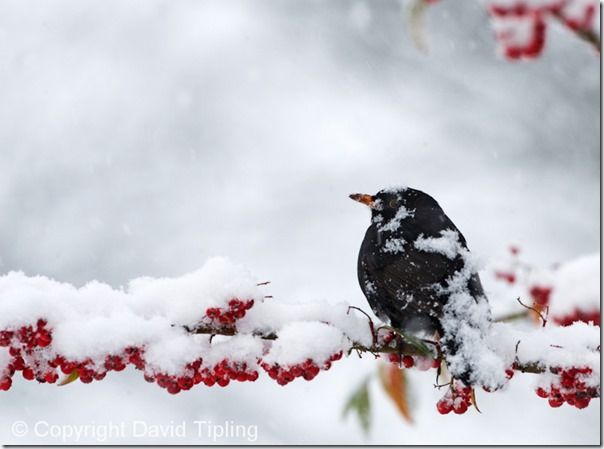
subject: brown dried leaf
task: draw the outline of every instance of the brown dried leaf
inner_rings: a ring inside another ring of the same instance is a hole
[[[393,364],[389,364],[387,365],[381,365],[379,369],[379,373],[382,386],[387,394],[394,403],[398,411],[407,422],[413,423],[413,421],[409,405],[408,388],[408,380],[404,369],[402,369]]]

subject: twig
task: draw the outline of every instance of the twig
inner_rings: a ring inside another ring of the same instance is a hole
[[[601,53],[601,42],[600,37],[597,33],[592,30],[588,28],[581,28],[577,29],[571,28],[572,32],[579,38],[590,44],[598,53]],[[564,17],[557,10],[551,14],[557,21],[566,26]]]
[[[494,318],[494,322],[509,322],[514,321],[525,318],[529,316],[529,312],[525,310],[524,311],[516,312],[505,315],[502,316],[495,319]]]
[[[396,338],[396,346],[391,346],[392,342],[385,344],[374,343],[370,346],[366,346],[359,343],[354,343],[350,348],[349,353],[354,350],[360,355],[363,353],[370,353],[376,356],[379,354],[393,354],[420,356],[425,357],[425,352],[415,345],[406,342],[401,338]],[[219,327],[215,327],[207,325],[203,325],[198,327],[192,328],[184,327],[185,331],[195,334],[206,334],[212,336],[220,335],[225,336],[233,336],[238,333],[236,328],[231,326]],[[521,364],[516,362],[512,368],[516,370],[525,373],[533,373],[538,374],[547,371],[544,367],[538,363],[531,363]],[[253,335],[264,340],[268,340],[272,341],[278,339],[278,335],[273,332],[266,333],[260,332],[254,332]]]
[[[547,318],[543,316],[541,312],[535,308],[529,306],[524,304],[520,299],[518,296],[517,300],[521,306],[525,307],[526,309],[531,310],[534,312],[541,318],[542,322],[543,322],[542,327],[545,327],[547,323]]]
[[[349,306],[347,310],[347,315],[349,314],[351,309],[353,309],[359,311],[367,317],[370,330],[372,335],[373,341],[374,345],[375,343],[376,345],[378,336],[376,331],[374,325],[372,318],[364,311],[360,308],[355,306]]]

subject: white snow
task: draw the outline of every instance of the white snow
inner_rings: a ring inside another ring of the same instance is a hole
[[[404,248],[405,240],[401,238],[387,238],[383,245],[381,249],[385,252],[395,254],[404,252]]]
[[[550,325],[528,329],[523,329],[501,323],[494,323],[488,338],[489,344],[497,350],[508,366],[515,360],[522,364],[539,363],[543,368],[554,367],[560,367],[565,368],[589,366],[595,373],[599,373],[600,359],[600,353],[597,349],[600,344],[600,327],[580,322],[577,322],[569,326],[565,327]]]
[[[113,289],[106,284],[91,282],[80,288],[43,277],[28,277],[21,273],[10,273],[0,277],[0,330],[15,330],[22,326],[33,325],[40,318],[47,319],[53,338],[51,350],[73,361],[89,360],[100,365],[107,355],[119,355],[127,347],[144,347],[144,358],[150,371],[177,374],[188,364],[202,357],[209,366],[226,358],[246,361],[254,365],[265,350],[269,351],[268,360],[282,360],[286,362],[315,357],[322,361],[342,350],[348,350],[353,343],[370,345],[372,341],[368,318],[344,304],[314,303],[295,304],[281,303],[274,299],[264,300],[254,278],[242,267],[222,258],[212,258],[199,270],[174,278],[139,278],[129,282],[127,289]],[[237,324],[240,335],[218,338],[210,345],[207,336],[187,333],[183,325],[192,326],[201,322],[209,307],[226,307],[229,299],[254,299],[255,304]],[[256,336],[258,332],[277,333],[279,337],[273,344]]]
[[[298,303],[280,302],[273,298],[254,306],[238,324],[238,330],[249,333],[256,331],[267,333],[276,332],[281,336],[281,330],[291,323],[300,322],[321,322],[330,324],[338,329],[352,342],[356,342],[366,346],[371,345],[372,341],[368,318],[355,309],[350,309],[346,303],[332,304],[325,302],[316,302]]]
[[[600,254],[595,253],[575,259],[560,265],[553,273],[552,293],[549,307],[549,311],[552,316],[564,316],[570,314],[576,309],[588,312],[600,310]]]
[[[279,337],[273,344],[267,355],[262,360],[270,365],[277,364],[284,366],[289,366],[301,363],[310,358],[320,365],[335,354],[341,351],[347,351],[351,343],[340,330],[328,323],[316,322],[295,322],[284,326],[279,332]]]
[[[503,358],[495,350],[487,338],[490,331],[490,311],[488,303],[483,299],[476,299],[465,291],[459,291],[450,295],[447,303],[443,309],[443,317],[441,321],[445,334],[459,344],[455,355],[446,356],[449,370],[453,375],[458,376],[466,371],[469,366],[471,373],[471,382],[491,388],[501,387],[505,382],[505,371],[507,367]]]
[[[424,237],[422,233],[414,242],[414,247],[422,251],[440,253],[450,259],[453,259],[462,253],[464,249],[459,241],[459,236],[457,232],[451,229],[441,231],[441,237]]]
[[[413,216],[414,212],[413,210],[409,210],[402,205],[398,209],[394,217],[389,220],[385,223],[379,225],[378,230],[382,232],[393,232],[399,229],[402,220],[408,217]]]
[[[71,360],[80,361],[88,358],[100,363],[105,355],[118,354],[128,346],[147,347],[146,359],[158,370],[174,371],[196,358],[198,345],[193,335],[184,334],[183,325],[192,326],[201,321],[209,307],[226,307],[232,298],[262,300],[262,295],[255,279],[242,267],[223,258],[212,258],[207,261],[202,268],[179,277],[154,279],[149,277],[133,279],[126,289],[113,289],[109,285],[94,281],[79,288],[41,276],[29,277],[19,271],[0,276],[0,330],[17,330],[20,326],[33,325],[40,318],[46,319],[53,335],[52,349]]]
[[[210,254],[224,254],[250,267],[261,281],[274,281],[262,291],[275,296],[274,301],[348,303],[369,309],[356,281],[356,255],[367,223],[367,212],[346,197],[350,192],[375,192],[384,185],[406,183],[433,195],[471,243],[473,252],[488,259],[514,241],[536,266],[564,261],[599,248],[599,122],[599,56],[562,26],[549,26],[546,49],[535,63],[513,64],[494,57],[496,43],[484,8],[474,2],[440,1],[426,11],[424,26],[428,55],[416,50],[408,38],[409,1],[396,3],[358,0],[317,5],[313,2],[252,2],[211,0],[200,2],[119,2],[66,0],[31,4],[24,0],[1,3],[3,53],[0,152],[0,273],[15,270],[43,274],[79,286],[95,278],[116,287],[144,273],[156,277],[191,272]],[[96,383],[57,388],[15,378],[12,390],[0,393],[1,440],[13,444],[61,444],[61,439],[11,436],[10,422],[51,418],[54,425],[146,422],[160,424],[200,419],[258,425],[258,444],[374,444],[445,445],[522,444],[555,445],[600,444],[600,399],[583,411],[564,406],[554,410],[530,391],[538,376],[516,374],[504,393],[477,393],[482,415],[472,409],[462,416],[438,416],[434,405],[444,392],[433,389],[434,373],[408,369],[414,425],[405,424],[373,376],[370,386],[373,428],[366,438],[354,419],[339,420],[343,404],[357,384],[377,371],[375,359],[348,357],[310,383],[296,381],[282,389],[262,373],[255,384],[232,384],[224,389],[200,387],[173,397],[129,370]],[[190,433],[182,439],[108,436],[106,444],[211,444],[213,440]],[[517,291],[487,292],[494,311],[518,311]],[[371,11],[372,21],[361,33],[349,20],[349,8],[361,2]],[[103,226],[92,231],[88,226],[91,216],[103,217]],[[219,443],[246,444],[246,440],[224,437]],[[133,233],[125,236],[122,224],[126,222]],[[89,436],[83,443],[103,443]]]

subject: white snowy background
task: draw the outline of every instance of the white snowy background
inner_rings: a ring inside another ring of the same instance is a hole
[[[478,3],[443,1],[429,9],[425,26],[428,54],[414,48],[406,22],[410,2],[346,0],[330,1],[56,1],[0,0],[0,273],[19,270],[81,285],[94,278],[117,287],[138,276],[174,276],[197,269],[210,256],[222,255],[249,267],[259,279],[273,281],[268,289],[277,301],[344,301],[368,309],[356,279],[356,254],[369,219],[368,212],[346,197],[350,192],[374,193],[385,185],[404,184],[432,193],[464,234],[472,250],[489,266],[511,242],[520,245],[527,260],[540,267],[599,251],[599,56],[560,26],[549,26],[544,56],[530,63],[509,63],[499,58],[484,7]],[[227,389],[198,387],[175,396],[143,381],[139,372],[112,373],[102,382],[58,388],[15,379],[14,388],[0,395],[0,442],[5,443],[61,443],[55,438],[15,437],[11,432],[12,422],[45,420],[58,425],[143,421],[157,425],[205,420],[258,426],[258,443],[511,444],[598,444],[600,440],[599,399],[583,411],[566,406],[554,410],[534,394],[531,375],[516,375],[505,393],[479,394],[480,413],[439,416],[434,405],[441,394],[432,388],[434,374],[411,371],[414,425],[405,424],[375,382],[372,386],[374,428],[366,439],[355,419],[341,420],[341,409],[348,395],[377,364],[369,358],[350,357],[308,383],[300,379],[283,388],[264,376],[255,384],[231,384]],[[213,443],[191,434],[186,438],[109,440],[113,443]],[[500,297],[497,287],[486,281],[495,310],[515,310],[514,297]],[[245,439],[229,438],[218,443],[246,443]]]

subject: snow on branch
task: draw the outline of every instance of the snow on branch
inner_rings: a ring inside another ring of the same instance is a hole
[[[445,366],[438,342],[402,334],[388,327],[375,324],[362,310],[343,304],[315,303],[293,304],[265,296],[265,288],[246,269],[220,257],[208,261],[201,269],[176,278],[138,278],[119,290],[95,281],[78,288],[40,276],[30,277],[18,271],[0,277],[0,390],[9,390],[17,370],[25,379],[55,384],[63,374],[86,383],[103,379],[109,371],[122,371],[129,365],[143,372],[145,378],[172,393],[188,390],[198,384],[227,386],[231,381],[256,381],[262,370],[283,386],[299,377],[310,380],[345,355],[369,353],[405,367],[416,366],[427,369]],[[599,327],[582,323],[569,326],[521,330],[506,323],[494,323],[485,343],[499,360],[484,360],[484,364],[525,372],[544,373],[552,386],[556,377],[572,369],[584,370],[574,374],[591,397],[599,396]]]

